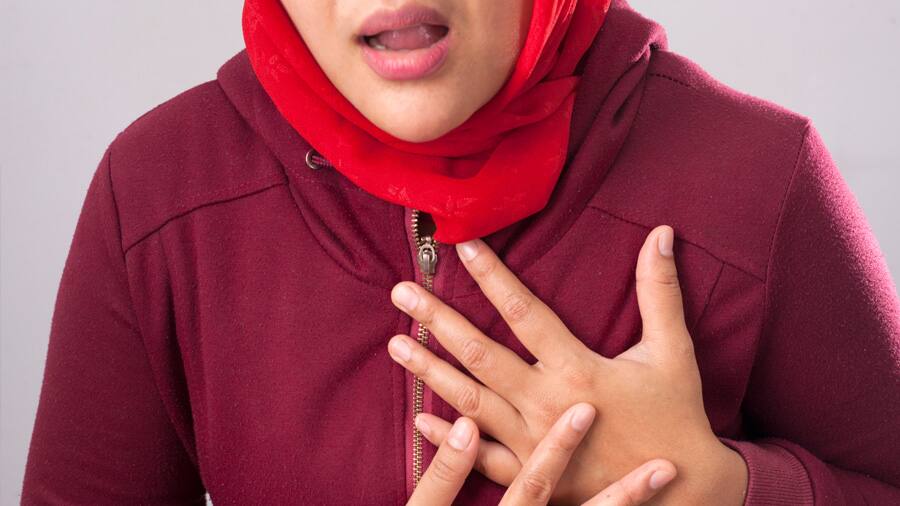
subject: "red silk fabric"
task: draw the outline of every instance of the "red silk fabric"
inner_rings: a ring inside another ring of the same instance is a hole
[[[421,143],[409,142],[390,135],[371,123],[338,91],[319,66],[279,0],[246,0],[243,13],[243,31],[249,57],[258,79],[282,115],[310,145],[330,161],[336,169],[366,191],[382,199],[431,214],[436,225],[435,240],[451,244],[486,235],[544,209],[565,163],[574,98],[580,78],[574,74],[578,63],[591,44],[605,18],[611,0],[535,0],[528,35],[510,78],[495,96],[459,126],[439,138]]]

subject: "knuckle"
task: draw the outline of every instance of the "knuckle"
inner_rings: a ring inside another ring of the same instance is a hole
[[[637,493],[625,484],[623,480],[618,480],[611,485],[608,490],[609,495],[619,501],[623,501],[622,504],[629,506],[635,506],[642,503],[638,499]]]
[[[521,491],[525,497],[537,503],[542,504],[548,502],[552,494],[553,484],[551,479],[544,472],[537,470],[529,470],[523,475],[520,483]]]
[[[433,460],[429,468],[431,478],[437,482],[444,483],[455,483],[458,479],[461,473],[457,465],[448,458],[439,456],[434,459]]]
[[[532,311],[532,301],[530,297],[520,292],[515,292],[507,296],[503,304],[503,310],[508,320],[515,322],[520,322],[526,320],[530,315]]]
[[[573,452],[573,451],[577,446],[577,440],[573,430],[567,427],[563,434],[556,435],[552,440],[545,442],[547,453],[564,457]]]
[[[431,380],[431,361],[428,356],[423,356],[416,351],[414,351],[410,362],[414,373],[422,379],[426,381]]]
[[[571,390],[576,391],[592,391],[594,387],[596,372],[592,372],[579,363],[573,363],[564,365],[561,373],[564,380]]]
[[[475,260],[474,266],[476,274],[481,278],[487,278],[493,275],[499,264],[498,260],[491,258],[483,258],[483,255],[479,255]]]
[[[643,284],[652,284],[668,290],[680,290],[680,281],[676,272],[672,271],[667,271],[661,272],[659,271],[649,272],[639,269],[636,274],[636,282]]]
[[[654,276],[654,282],[661,287],[667,290],[680,290],[680,284],[679,279],[676,273],[672,272],[663,272]]]
[[[543,426],[548,430],[559,417],[563,410],[560,409],[559,401],[556,396],[546,395],[542,395],[533,400],[532,408],[535,412],[538,419],[543,421]]]
[[[469,339],[464,343],[460,353],[460,358],[464,366],[471,371],[482,370],[490,367],[491,360],[490,353],[486,345],[478,339]]]
[[[477,418],[480,412],[482,405],[481,391],[477,388],[471,385],[463,385],[459,390],[456,397],[457,399],[457,408],[462,415],[472,418]]]
[[[416,319],[423,324],[427,326],[431,325],[434,321],[437,315],[438,305],[433,302],[430,297],[427,296],[422,298]]]

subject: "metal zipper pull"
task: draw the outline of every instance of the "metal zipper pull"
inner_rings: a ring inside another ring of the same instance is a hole
[[[421,270],[424,275],[434,275],[437,261],[437,252],[432,236],[427,236],[422,239],[422,243],[418,247],[417,259]]]

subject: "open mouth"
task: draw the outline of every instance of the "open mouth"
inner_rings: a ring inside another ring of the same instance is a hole
[[[357,31],[357,41],[362,49],[362,57],[372,70],[384,79],[395,80],[420,79],[434,73],[443,66],[451,47],[453,36],[450,30],[450,23],[444,15],[432,8],[414,4],[408,4],[396,10],[380,10],[366,18]]]
[[[387,50],[396,51],[412,50],[426,48],[434,44],[445,37],[449,31],[448,26],[429,24],[417,24],[417,25],[391,30],[386,30],[370,36],[364,35],[360,37],[365,44],[374,49],[383,51]]]
[[[392,80],[420,79],[434,73],[443,66],[450,51],[453,35],[450,30],[450,22],[444,15],[435,9],[415,4],[408,4],[397,10],[384,10],[378,11],[366,18],[357,31],[358,42],[362,50],[362,55],[367,64],[381,77]]]

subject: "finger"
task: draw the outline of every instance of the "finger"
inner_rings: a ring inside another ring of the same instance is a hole
[[[655,496],[658,492],[676,476],[676,468],[671,462],[661,459],[655,459],[642,465],[608,487],[582,505],[585,506],[635,506],[645,503]]]
[[[482,439],[479,443],[478,454],[475,461],[474,468],[480,473],[496,483],[506,486],[510,485],[522,467],[517,456],[505,446],[499,443]],[[429,442],[438,447],[442,444],[451,430],[452,424],[443,419],[428,413],[422,413],[416,417],[416,425]]]
[[[693,345],[687,332],[684,316],[682,294],[673,254],[662,254],[661,250],[671,253],[674,240],[674,230],[666,224],[652,229],[640,251],[636,268],[636,286],[638,303],[642,321],[642,341],[656,348],[671,345],[679,347]]]
[[[533,369],[514,352],[486,336],[462,315],[416,283],[404,282],[397,284],[391,292],[392,301],[402,310],[427,327],[438,340],[443,347],[459,360],[461,364],[487,386],[505,398],[512,400],[523,395],[523,383],[527,382],[527,377],[534,374]]]
[[[559,479],[565,470],[572,455],[593,422],[597,410],[589,404],[579,403],[567,410],[556,422],[537,446],[509,488],[501,501],[500,505],[547,505]]]
[[[457,244],[457,252],[463,264],[491,303],[497,310],[519,340],[540,362],[551,367],[556,367],[563,364],[573,356],[584,352],[586,347],[574,336],[554,312],[542,301],[535,296],[500,260],[487,244],[479,239]]]
[[[465,418],[460,418],[454,425],[450,435],[438,449],[430,465],[422,476],[411,497],[407,504],[416,506],[445,505],[452,504],[473,466],[477,452],[478,441],[477,428],[473,422]]]
[[[466,375],[437,356],[406,335],[397,335],[390,340],[388,348],[391,357],[401,365],[420,378],[438,395],[451,405],[463,416],[473,419],[481,429],[510,446],[518,447],[517,436],[523,433],[524,422],[518,410],[497,394]]]

